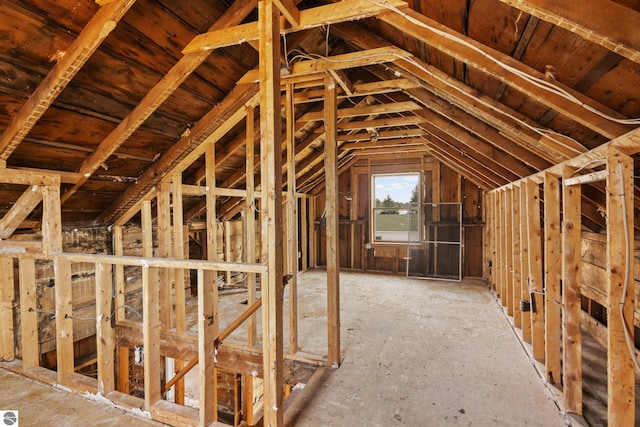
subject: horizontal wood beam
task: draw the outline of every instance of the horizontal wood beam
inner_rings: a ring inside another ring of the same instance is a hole
[[[346,141],[350,142],[365,141],[370,141],[373,139],[377,140],[407,138],[424,135],[425,133],[421,128],[412,128],[410,129],[405,129],[374,132],[360,132],[353,134],[344,134],[338,135],[338,141],[341,142]]]
[[[229,271],[251,273],[264,273],[267,269],[262,264],[218,261],[166,258],[161,258],[130,256],[123,256],[92,254],[82,254],[54,252],[49,255],[54,259],[58,259],[70,262],[78,262],[97,263],[131,266],[183,269],[199,269],[209,271]]]
[[[300,11],[299,24],[295,26],[286,26],[283,21],[280,26],[282,34],[309,29],[341,22],[373,16],[387,9],[367,0],[344,0],[337,3]],[[217,49],[223,47],[240,44],[245,42],[258,40],[259,36],[258,22],[252,22],[221,30],[208,32],[195,37],[183,50],[183,54],[187,54],[207,50]],[[387,3],[399,8],[407,8],[407,3],[401,0],[388,0]]]
[[[416,115],[407,115],[409,116],[395,117],[387,117],[370,120],[357,121],[353,121],[337,123],[337,130],[341,131],[358,130],[372,128],[376,129],[389,127],[410,126],[418,125],[426,121],[424,118]]]
[[[224,343],[218,349],[216,356],[217,361],[216,367],[225,371],[243,373],[257,372],[259,377],[263,376],[262,355],[260,351],[244,348],[237,345]],[[192,360],[197,354],[197,335],[191,334],[160,331],[160,356],[169,357],[181,360]],[[284,356],[284,381],[289,384],[305,383],[319,364],[311,360],[305,361],[292,357]],[[142,325],[130,322],[118,322],[115,328],[117,345],[131,348],[142,344]]]
[[[338,99],[341,99],[353,96],[363,96],[380,94],[411,89],[415,89],[421,87],[418,83],[413,80],[402,78],[393,79],[374,82],[354,83],[352,89],[352,94],[350,95],[342,92],[338,94]],[[294,103],[297,104],[309,102],[318,102],[324,99],[324,89],[312,89],[304,91],[297,91],[294,96]]]
[[[294,63],[291,67],[289,74],[283,74],[281,77],[281,85],[283,86],[297,78],[314,75],[320,73],[341,70],[391,62],[400,58],[407,58],[412,55],[402,49],[391,47],[381,48],[355,52],[316,59],[308,59]],[[255,83],[259,81],[259,70],[255,69],[247,72],[237,83]]]
[[[417,137],[415,138],[406,138],[390,139],[373,142],[368,141],[366,142],[350,142],[343,144],[339,147],[340,152],[351,150],[367,150],[367,154],[371,149],[392,148],[403,147],[407,148],[415,146],[423,146],[427,143],[423,138]]]
[[[384,104],[379,104],[359,107],[347,108],[337,110],[338,118],[345,118],[361,116],[366,116],[376,114],[401,113],[423,109],[421,106],[412,101],[405,101],[403,102],[396,102]],[[320,121],[324,120],[322,111],[312,112],[307,113],[298,119],[298,121]],[[344,129],[338,125],[338,126],[338,130]]]

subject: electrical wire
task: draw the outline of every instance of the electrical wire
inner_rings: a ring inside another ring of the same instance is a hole
[[[632,336],[627,324],[624,312],[626,298],[628,291],[630,260],[631,256],[630,251],[630,240],[628,230],[627,208],[624,183],[624,172],[622,162],[618,162],[618,167],[622,204],[622,213],[625,241],[625,265],[624,284],[620,302],[619,304],[620,316],[625,335],[625,339],[630,355],[632,358],[637,373],[640,373],[640,364],[636,354]]]
[[[640,118],[626,119],[620,119],[609,115],[583,102],[566,90],[553,83],[537,77],[528,74],[512,66],[506,64],[478,47],[459,37],[437,29],[418,20],[410,16],[398,8],[383,1],[373,0],[367,0],[370,2],[394,12],[406,19],[410,22],[422,28],[429,30],[446,39],[457,43],[473,50],[505,70],[510,72],[522,78],[540,88],[544,90],[555,94],[564,98],[601,117],[614,122],[626,125],[640,125]]]

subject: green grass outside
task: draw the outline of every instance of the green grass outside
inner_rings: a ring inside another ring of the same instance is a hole
[[[379,213],[376,214],[375,225],[376,231],[408,231],[409,222],[411,226],[411,231],[417,231],[418,229],[417,214],[383,214]]]

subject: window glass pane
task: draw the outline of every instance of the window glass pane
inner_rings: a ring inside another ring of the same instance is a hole
[[[420,228],[418,223],[419,189],[419,174],[387,174],[383,175],[373,175],[373,206],[373,241],[415,242],[420,240]]]

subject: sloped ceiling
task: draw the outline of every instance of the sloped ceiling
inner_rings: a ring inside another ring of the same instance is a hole
[[[322,88],[324,76],[331,75],[341,86],[338,110],[342,166],[359,156],[392,150],[409,156],[430,154],[484,189],[494,188],[538,171],[600,145],[639,126],[640,103],[640,1],[587,0],[579,2],[496,0],[344,0],[331,4],[306,0],[297,3],[302,24],[286,28],[283,82],[294,89],[297,190],[312,191],[322,183]],[[216,140],[217,181],[221,187],[244,188],[246,105],[259,109],[254,95],[258,92],[255,70],[259,62],[255,41],[256,1],[176,0],[12,0],[0,2],[0,165],[12,169],[41,169],[59,174],[62,182],[62,214],[64,223],[115,222],[171,173],[181,172],[185,184],[200,184],[203,178],[202,141]],[[597,186],[585,190],[585,217],[594,229],[603,223],[597,208],[604,204],[604,195]],[[5,214],[25,192],[24,186],[0,183],[0,213]],[[239,198],[220,197],[221,213],[232,215]],[[187,217],[199,214],[203,201],[195,197],[186,202]],[[254,137],[260,138],[256,122]]]

